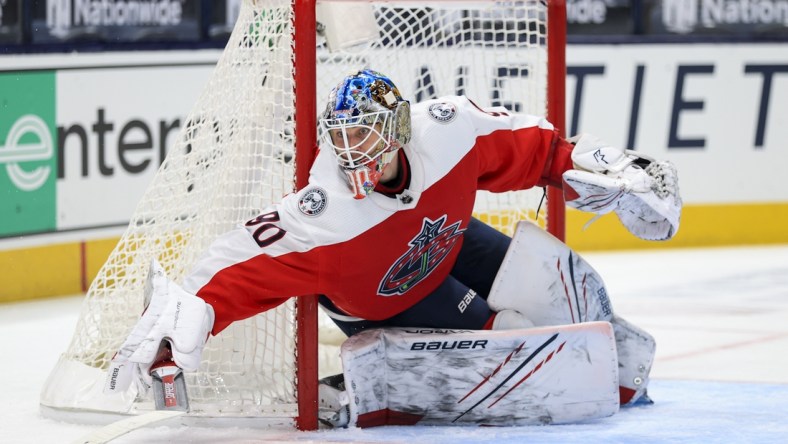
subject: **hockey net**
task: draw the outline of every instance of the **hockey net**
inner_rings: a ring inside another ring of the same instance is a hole
[[[195,104],[179,136],[133,214],[128,228],[88,290],[72,341],[59,360],[42,391],[41,402],[43,412],[89,422],[89,414],[134,414],[153,409],[152,400],[132,389],[122,397],[102,395],[107,364],[142,312],[143,287],[150,259],[157,258],[174,281],[179,282],[211,241],[295,189],[296,164],[312,157],[295,152],[294,115],[301,99],[294,75],[303,63],[315,63],[317,108],[321,110],[329,90],[348,72],[367,66],[388,75],[412,102],[443,95],[466,94],[481,106],[504,106],[514,111],[545,115],[548,106],[546,33],[548,28],[546,6],[540,1],[400,1],[336,3],[317,3],[318,25],[296,29],[292,1],[246,1],[242,4],[236,26],[209,82]],[[321,376],[339,369],[338,355],[329,338],[320,358],[295,355],[298,337],[296,300],[270,311],[233,325],[208,341],[199,372],[186,374],[193,417],[254,418],[257,423],[291,424],[298,415],[297,363],[320,366]],[[545,222],[545,203],[536,214],[543,194],[540,190],[499,194],[479,193],[476,216],[508,233],[514,221],[525,218]],[[317,33],[316,61],[294,60],[293,36]],[[302,371],[298,378],[318,377]],[[336,331],[320,328],[336,338]]]

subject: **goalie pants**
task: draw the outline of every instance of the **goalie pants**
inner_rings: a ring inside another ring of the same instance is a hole
[[[512,239],[473,217],[464,233],[463,244],[451,272],[438,288],[416,304],[404,311],[390,318],[379,321],[373,321],[350,317],[337,308],[326,296],[320,296],[319,301],[329,316],[346,335],[351,336],[366,329],[389,327],[412,327],[483,330],[493,314],[486,301],[498,271]]]

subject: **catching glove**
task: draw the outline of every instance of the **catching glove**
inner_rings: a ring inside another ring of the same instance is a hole
[[[592,135],[584,134],[569,140],[575,144],[572,159],[576,169],[566,171],[563,175],[564,195],[567,206],[599,215],[615,212],[625,227],[637,237],[648,240],[667,240],[675,235],[679,227],[682,202],[679,192],[677,170],[671,162],[660,162],[636,152],[611,147]]]

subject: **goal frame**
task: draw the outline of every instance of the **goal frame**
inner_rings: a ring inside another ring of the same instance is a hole
[[[316,34],[315,30],[317,0],[293,0],[294,14],[293,51],[294,87],[296,105],[295,110],[294,128],[296,159],[296,189],[306,186],[317,147],[317,121]],[[298,414],[295,425],[301,430],[315,430],[318,426],[318,367],[317,363],[318,341],[318,307],[316,295],[297,296],[296,308],[297,312],[296,365],[296,388],[298,395]],[[566,0],[544,0],[547,5],[547,50],[549,55],[547,61],[547,119],[554,125],[561,136],[565,136],[565,87],[566,65],[565,59],[566,37]],[[561,189],[548,186],[547,195],[548,204],[546,224],[548,231],[561,240],[565,241],[565,206]]]
[[[130,219],[129,226],[89,288],[70,345],[57,362],[42,390],[40,406],[45,417],[99,423],[113,416],[142,414],[153,409],[152,399],[134,385],[117,397],[103,394],[108,363],[139,317],[150,259],[158,259],[174,282],[183,278],[213,240],[279,201],[281,196],[306,187],[318,144],[317,110],[333,79],[347,74],[349,67],[371,66],[397,76],[400,87],[412,100],[456,94],[491,100],[482,106],[505,106],[546,117],[564,136],[566,16],[564,0],[429,0],[333,0],[244,0],[236,26],[205,88],[195,103],[175,145],[171,148]],[[184,420],[197,425],[207,418],[213,426],[243,422],[262,427],[288,426],[307,431],[318,428],[318,378],[343,371],[336,357],[344,336],[318,308],[317,295],[298,295],[276,307],[227,327],[206,343],[199,369],[186,375],[192,410]],[[547,208],[540,189],[493,193],[479,189],[472,215],[507,234],[516,220],[532,219],[563,241],[564,235],[564,204],[561,190],[547,187]],[[353,29],[347,29],[348,7],[358,18]]]

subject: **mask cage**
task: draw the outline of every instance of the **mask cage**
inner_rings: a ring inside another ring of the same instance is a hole
[[[340,166],[346,169],[353,169],[370,163],[389,150],[393,134],[392,115],[392,111],[378,111],[357,116],[326,119],[320,119],[320,125],[321,133],[320,137],[324,145],[331,148]],[[363,139],[356,141],[351,145],[349,141],[347,130],[352,128],[365,128],[370,130]],[[342,137],[343,146],[336,145],[331,135],[332,131],[338,130]],[[373,144],[366,150],[359,149],[367,143],[372,137],[376,137],[380,140]]]

